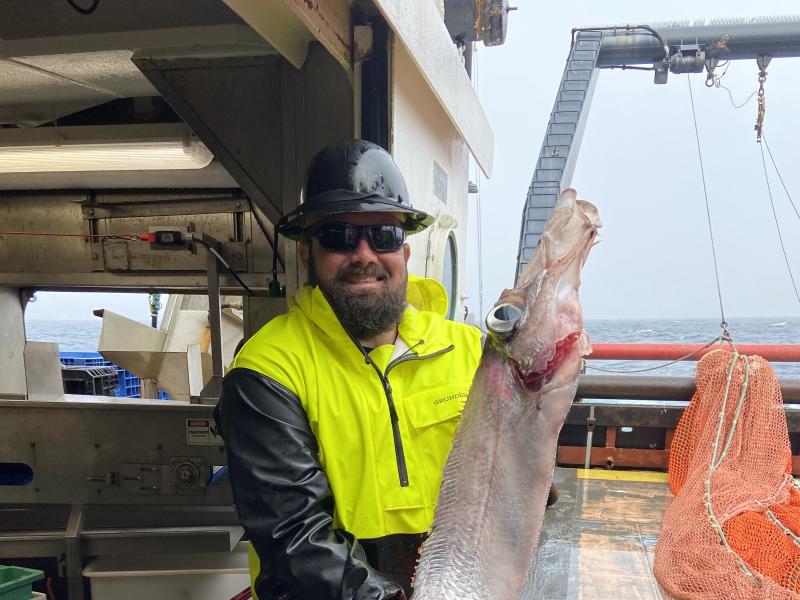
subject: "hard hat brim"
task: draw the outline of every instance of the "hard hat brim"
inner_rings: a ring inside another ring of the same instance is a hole
[[[382,196],[368,195],[342,190],[334,190],[320,194],[314,198],[313,202],[306,202],[281,218],[276,228],[278,233],[296,241],[302,241],[304,237],[304,231],[322,218],[332,215],[348,213],[379,213],[383,212],[404,215],[404,219],[402,225],[408,235],[421,232],[433,223],[434,217],[423,211],[405,206],[396,201],[387,200]]]

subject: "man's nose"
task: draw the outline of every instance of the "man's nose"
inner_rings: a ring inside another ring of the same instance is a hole
[[[371,263],[378,262],[378,258],[375,251],[372,248],[366,236],[367,235],[362,235],[359,240],[357,247],[352,251],[350,257],[352,262],[361,263]]]

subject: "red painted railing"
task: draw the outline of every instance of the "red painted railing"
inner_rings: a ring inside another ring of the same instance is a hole
[[[705,354],[721,347],[729,348],[728,344],[721,346],[716,344],[705,348],[703,344],[651,344],[629,343],[592,343],[592,354],[586,358],[597,360],[654,360],[665,361],[676,360],[691,355],[684,360],[696,360]],[[736,348],[740,354],[749,355],[758,355],[772,362],[800,362],[800,344],[737,344]]]

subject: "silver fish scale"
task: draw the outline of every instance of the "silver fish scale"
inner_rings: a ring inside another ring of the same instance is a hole
[[[415,577],[414,600],[519,600],[536,550],[553,473],[558,435],[574,398],[582,355],[590,347],[584,338],[565,348],[566,354],[559,358],[549,381],[539,390],[527,390],[520,382],[514,364],[545,363],[562,339],[574,339],[573,332],[583,335],[578,296],[580,269],[595,239],[600,222],[595,206],[577,199],[574,190],[564,190],[548,223],[540,244],[521,280],[525,284],[505,292],[495,310],[504,310],[504,302],[514,303],[525,297],[524,315],[508,339],[507,316],[496,317],[494,334],[499,344],[487,343],[445,467],[431,535],[425,543]]]
[[[530,397],[516,397],[513,386],[492,384],[499,378],[510,377],[505,364],[495,353],[485,356],[476,379],[484,384],[474,387],[467,402],[458,434],[446,466],[432,534],[425,546],[416,577],[414,600],[470,600],[511,599],[519,596],[532,560],[541,523],[548,486],[541,486],[542,477],[549,481],[552,470],[552,457],[541,458],[541,447],[529,436],[557,437],[560,421],[555,428]],[[493,395],[491,402],[471,400]],[[493,390],[503,390],[508,393],[498,395]],[[530,465],[521,471],[519,465]]]

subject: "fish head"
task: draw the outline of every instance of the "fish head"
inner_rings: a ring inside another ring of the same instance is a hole
[[[591,248],[596,242],[598,230],[601,225],[597,209],[592,203],[577,199],[575,189],[566,189],[560,196],[531,259],[515,288],[505,290],[487,317],[486,322],[494,348],[511,368],[518,383],[529,392],[538,392],[548,387],[562,384],[566,378],[575,379],[580,360],[592,350],[583,328],[582,310],[579,300],[580,272]]]

